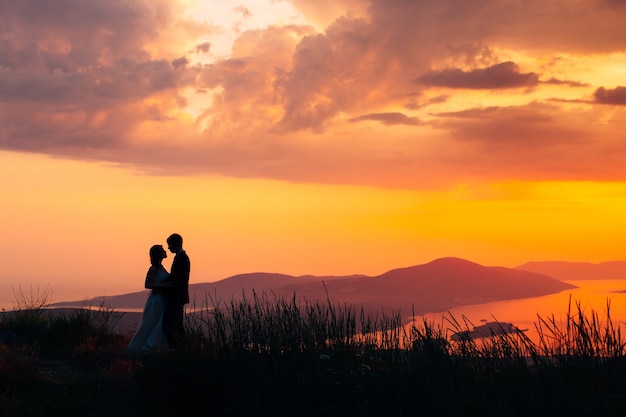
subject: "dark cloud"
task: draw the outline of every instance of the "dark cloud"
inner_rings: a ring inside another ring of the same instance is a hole
[[[380,122],[384,125],[390,126],[391,125],[407,125],[412,126],[419,125],[420,123],[419,119],[415,117],[410,117],[402,113],[398,112],[384,112],[382,113],[373,113],[360,116],[353,118],[348,121],[352,122],[371,121],[376,121]]]
[[[473,108],[460,111],[436,114],[443,119],[437,123],[441,127],[450,130],[458,140],[480,143],[489,148],[513,151],[527,150],[550,147],[559,144],[572,144],[587,135],[583,127],[569,123],[559,117],[559,107],[536,103],[524,106]]]
[[[188,67],[188,61],[175,47],[171,57],[169,47],[161,36],[163,32],[181,33],[187,31],[183,20],[166,0],[128,2],[96,0],[85,2],[78,0],[61,0],[52,2],[41,0],[29,0],[21,2],[1,2],[0,9],[0,123],[3,131],[0,140],[1,148],[40,151],[82,157],[93,149],[115,149],[129,142],[135,128],[146,122],[165,121],[169,110],[185,106],[186,102],[179,93],[180,89],[193,85],[198,69]],[[155,55],[148,50],[162,52]]]
[[[163,0],[151,1],[142,0],[131,2],[95,0],[87,2],[76,0],[47,1],[43,0],[29,0],[17,2],[3,2],[0,6],[0,35],[6,48],[13,52],[14,68],[44,68],[48,70],[60,69],[68,71],[88,69],[104,58],[111,61],[117,59],[131,57],[138,60],[148,59],[148,54],[144,49],[146,42],[157,39],[159,30],[172,12],[169,3]]]
[[[197,53],[207,53],[209,52],[211,47],[211,43],[209,42],[204,42],[196,46],[195,49]]]
[[[476,67],[485,67],[498,62],[498,57],[496,52],[491,49],[488,45],[477,43],[463,43],[461,44],[450,44],[446,45],[449,51],[451,56],[459,57],[462,63],[463,62],[465,66]]]
[[[597,103],[615,105],[626,105],[626,87],[619,86],[613,89],[607,89],[603,87],[598,88],[594,93],[594,98]]]
[[[624,118],[618,115],[611,123],[597,124],[601,110],[590,111],[586,108],[564,111],[560,106],[536,103],[520,106],[496,106],[481,108],[472,108],[456,112],[439,113],[440,119],[433,123],[439,128],[449,132],[454,141],[446,144],[453,151],[459,167],[470,177],[485,178],[509,178],[533,180],[603,180],[624,178],[620,169],[626,153],[615,124],[622,124]]]
[[[511,0],[478,0],[470,2],[462,0],[371,0],[369,10],[375,24],[394,26],[393,39],[397,43],[410,39],[418,43],[450,45],[456,46],[471,43],[491,45],[557,54],[564,51],[575,52],[622,52],[626,44],[626,27],[623,23],[626,16],[626,8],[598,7],[602,1],[615,5],[621,0],[586,0],[574,2],[530,0],[522,2]]]
[[[122,103],[127,100],[136,100],[167,91],[175,92],[176,88],[187,83],[192,75],[185,70],[181,60],[174,60],[170,63],[164,60],[156,60],[141,62],[128,59],[110,65],[93,68],[91,72],[71,72],[55,71],[51,73],[18,71],[7,73],[0,80],[0,102],[30,102],[34,105],[43,104],[54,104],[58,106],[80,106],[88,108],[99,108],[103,110],[117,102]]]
[[[571,87],[587,87],[590,85],[582,82],[566,80],[562,80],[554,78],[549,79],[541,82],[545,84],[558,85],[563,85]]]
[[[441,96],[436,96],[423,101],[424,102],[411,102],[406,104],[405,107],[410,110],[414,110],[437,104],[441,104],[446,102],[450,99],[450,95],[439,95]]]
[[[179,57],[181,58],[174,59],[171,63],[174,68],[178,68],[186,66],[190,61],[188,58],[184,57]]]
[[[616,8],[622,8],[626,7],[626,0],[599,0],[599,3],[604,5],[608,5],[609,7]]]
[[[520,73],[517,65],[512,62],[505,62],[486,68],[469,71],[465,71],[455,68],[429,72],[417,78],[415,81],[428,86],[433,86],[453,88],[476,89],[497,89],[527,87],[532,87],[537,85],[539,81],[538,75],[534,73]]]

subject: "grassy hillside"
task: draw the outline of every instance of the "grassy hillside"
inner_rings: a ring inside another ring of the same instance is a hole
[[[299,303],[293,298],[257,297],[218,304],[218,309],[188,318],[185,345],[181,349],[138,356],[124,352],[131,335],[114,332],[117,313],[113,310],[94,311],[78,309],[66,314],[47,314],[45,299],[0,315],[0,415],[5,416],[291,416],[574,416],[621,415],[626,404],[626,351],[619,327],[608,317],[601,318],[593,312],[586,316],[575,305],[564,326],[548,318],[537,321],[542,337],[537,345],[520,333],[503,333],[492,337],[476,339],[469,337],[469,332],[453,320],[448,325],[460,336],[451,341],[448,330],[425,323],[406,328],[398,314],[369,316],[351,304]]]

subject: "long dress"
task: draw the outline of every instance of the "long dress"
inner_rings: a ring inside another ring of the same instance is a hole
[[[127,347],[127,351],[144,352],[159,351],[167,348],[167,341],[163,329],[163,320],[166,303],[165,295],[152,291],[148,297],[145,305],[140,326]],[[160,268],[154,276],[153,282],[158,284],[164,282],[170,276],[164,268]]]

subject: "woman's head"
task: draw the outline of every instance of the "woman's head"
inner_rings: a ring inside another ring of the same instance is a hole
[[[152,265],[160,265],[163,259],[167,257],[167,254],[162,245],[153,245],[150,249],[149,253],[150,259]]]

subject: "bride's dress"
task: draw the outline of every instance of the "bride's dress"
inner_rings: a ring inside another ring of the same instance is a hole
[[[144,309],[140,326],[136,333],[133,337],[128,346],[127,350],[132,351],[156,351],[163,350],[167,345],[167,341],[163,329],[163,318],[166,304],[165,295],[152,291],[147,300]],[[156,274],[153,279],[156,284],[164,283],[170,274],[162,267]]]

